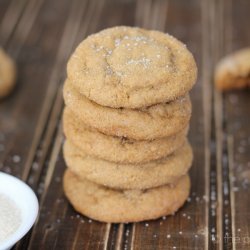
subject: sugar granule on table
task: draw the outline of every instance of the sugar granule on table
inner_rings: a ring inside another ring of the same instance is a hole
[[[4,194],[0,194],[0,243],[7,239],[17,230],[21,223],[21,211],[13,201],[5,195]]]

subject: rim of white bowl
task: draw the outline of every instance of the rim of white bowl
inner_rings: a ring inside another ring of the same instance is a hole
[[[1,243],[0,244],[0,250],[8,249],[18,242],[24,236],[25,236],[34,224],[38,214],[39,206],[37,198],[35,194],[31,188],[25,183],[19,179],[6,173],[0,172],[0,192],[8,197],[15,202],[17,206],[21,209],[22,218],[21,223],[18,229],[8,238]],[[18,205],[17,199],[18,201],[21,198],[28,202],[28,206],[24,209],[20,208],[20,201]],[[12,191],[11,192],[12,194],[8,193],[11,191],[2,188],[7,185]],[[15,192],[18,196],[18,199],[14,196]],[[28,211],[28,216],[25,218],[23,218],[26,213],[26,216]]]

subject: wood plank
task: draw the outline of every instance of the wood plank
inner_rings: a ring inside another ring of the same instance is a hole
[[[150,0],[143,1],[145,0],[137,0],[136,2],[136,6],[135,25],[141,27],[143,27],[149,29],[155,29],[163,31],[165,27],[167,15],[166,15],[168,7],[168,1],[162,0],[158,0],[154,1]]]
[[[211,228],[217,228],[211,225],[211,217],[213,217],[215,213],[216,198],[213,194],[217,192],[214,186],[215,180],[215,176],[212,170],[214,159],[215,158],[211,156],[214,154],[214,143],[211,142],[212,128],[212,98],[211,79],[212,61],[211,63],[212,42],[211,33],[213,28],[210,23],[211,21],[211,9],[209,1],[203,1],[202,4],[202,70],[201,74],[203,87],[202,91],[203,105],[204,119],[203,117],[204,125],[204,137],[205,171],[205,176],[207,176],[204,183],[205,187],[205,197],[207,197],[207,206],[205,207],[206,223],[207,227],[206,232],[206,241],[205,246],[207,250],[211,248],[210,241],[211,243]]]
[[[1,0],[0,3],[0,22],[1,24],[3,17],[4,19],[5,13],[6,13],[8,9],[11,4],[12,3],[8,0]],[[1,36],[2,31],[2,27],[0,30],[1,31],[0,34],[0,38],[2,35]]]
[[[20,18],[27,3],[27,0],[12,0],[9,5],[5,12],[3,13],[0,12],[0,42],[2,46],[6,45],[11,36],[14,31],[17,24]],[[3,3],[6,1],[1,1],[0,11],[4,11],[4,7]]]
[[[238,235],[235,229],[235,225],[238,217],[244,209],[241,206],[237,214],[236,210],[235,183],[235,176],[233,168],[233,162],[234,158],[233,151],[233,143],[234,139],[228,127],[231,121],[238,121],[240,123],[239,119],[231,117],[231,109],[228,113],[228,100],[230,100],[227,94],[223,95],[215,90],[214,91],[214,111],[216,131],[216,157],[217,193],[217,211],[216,215],[217,219],[217,226],[215,244],[221,249],[245,249],[248,244],[249,246],[249,234],[248,227],[243,229],[243,235]],[[212,35],[214,39],[213,46],[213,56],[214,66],[220,58],[231,50],[233,40],[232,27],[234,27],[232,17],[233,12],[239,13],[238,12],[241,5],[233,6],[231,1],[215,1],[214,6],[214,19],[213,26],[217,25]],[[250,203],[241,194],[238,197],[238,201],[246,209]],[[242,111],[242,113],[247,117],[249,117],[249,108]],[[246,21],[244,18],[242,23],[239,24],[241,28],[246,29],[244,25]],[[243,215],[245,221],[249,216]],[[247,101],[244,102],[244,107],[247,107]],[[239,21],[243,19],[239,17],[235,20]],[[247,18],[247,14],[242,16]],[[249,135],[249,130],[245,133]],[[243,205],[241,199],[244,199],[244,200]],[[240,10],[241,15],[244,13]],[[249,45],[249,37],[247,42]],[[246,194],[245,189],[243,194]],[[249,224],[249,219],[247,223]]]
[[[250,213],[249,209],[250,201],[250,163],[249,159],[250,145],[250,94],[248,90],[243,90],[241,91],[232,91],[224,95],[225,99],[224,100],[225,128],[227,135],[227,143],[229,155],[230,179],[231,191],[230,189],[232,217],[232,245],[233,249],[250,249]],[[227,53],[250,45],[250,35],[248,31],[249,15],[248,11],[250,7],[250,1],[232,1],[232,5],[230,19],[228,19],[228,24],[231,28],[225,33],[225,39],[227,42]]]
[[[220,56],[221,52],[222,52],[221,48],[223,43],[223,36],[221,35],[223,31],[224,25],[223,5],[223,1],[213,1],[211,8],[213,16],[210,21],[212,27],[218,27],[212,30],[212,34],[213,39],[212,46],[212,54],[213,56],[211,60],[212,62],[211,80],[212,95],[213,105],[212,122],[213,122],[212,126],[211,141],[215,146],[215,153],[212,149],[212,159],[213,159],[211,167],[216,175],[216,184],[214,184],[216,191],[216,203],[213,204],[217,206],[216,207],[215,215],[210,217],[211,232],[211,236],[209,240],[209,246],[214,249],[222,249],[223,247],[224,240],[223,215],[224,210],[223,195],[223,186],[222,163],[223,139],[222,116],[222,98],[221,93],[216,91],[214,87],[213,80],[213,75],[215,64]]]
[[[210,168],[211,172],[210,183],[210,199],[209,222],[210,230],[209,245],[209,249],[231,249],[232,245],[231,215],[231,208],[230,187],[229,172],[228,149],[226,143],[226,138],[224,132],[225,123],[223,119],[223,101],[221,93],[217,92],[213,83],[213,73],[215,65],[218,60],[224,52],[226,48],[225,44],[227,40],[224,38],[229,36],[230,24],[230,11],[231,9],[229,1],[225,1],[216,1],[208,2],[206,7],[210,11],[208,21],[209,27],[209,35],[212,39],[209,40],[210,46],[210,66],[207,74],[208,74],[211,80],[211,85],[209,93],[213,107],[213,111],[211,114],[211,145]]]
[[[232,202],[230,194],[231,188],[229,176],[230,172],[229,151],[227,145],[227,138],[225,133],[225,129],[226,123],[224,116],[223,101],[223,95],[214,88],[214,111],[216,130],[217,166],[217,191],[218,195],[217,214],[217,227],[216,242],[220,249],[232,249],[233,242],[233,238],[231,225],[232,221]],[[214,52],[214,67],[219,59],[226,53],[227,47],[227,38],[229,34],[228,31],[231,30],[231,24],[230,20],[231,14],[231,1],[224,1],[222,0],[214,7],[216,11],[216,16],[215,20],[214,25],[218,25],[215,33]]]

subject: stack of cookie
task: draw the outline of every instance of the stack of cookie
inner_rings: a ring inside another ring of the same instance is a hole
[[[94,219],[107,222],[132,222],[153,219],[173,213],[181,207],[189,195],[190,181],[187,173],[192,163],[192,150],[186,138],[191,114],[191,104],[188,92],[195,83],[197,72],[196,65],[192,55],[181,42],[169,35],[156,31],[149,31],[137,28],[127,27],[114,27],[90,36],[80,44],[71,57],[67,68],[68,77],[64,86],[64,98],[66,105],[63,117],[64,131],[66,138],[64,146],[64,157],[68,167],[64,176],[64,190],[67,197],[77,211]]]

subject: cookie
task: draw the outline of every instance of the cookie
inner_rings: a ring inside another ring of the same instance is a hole
[[[80,122],[70,109],[66,107],[64,111],[63,120],[63,127],[66,138],[71,141],[85,153],[92,156],[110,161],[124,163],[139,163],[146,162],[164,157],[172,153],[184,143],[188,129],[188,127],[172,136],[149,141],[137,141],[122,137],[109,136],[87,126],[81,121]]]
[[[197,68],[193,57],[184,44],[179,41],[175,38],[167,34],[158,31],[146,30],[138,28],[121,26],[106,29],[96,34],[90,36],[79,45],[71,57],[68,63],[67,70],[68,77],[77,90],[91,100],[103,106],[107,106],[115,108],[139,108],[153,105],[155,104],[168,102],[186,94],[192,87],[196,81],[197,73]]]
[[[120,223],[135,222],[155,219],[164,216],[172,214],[178,210],[184,203],[188,197],[190,188],[190,179],[187,175],[178,180],[178,182],[173,185],[167,185],[145,190],[120,190],[112,189],[92,183],[85,179],[81,179],[68,170],[66,170],[63,182],[64,191],[66,196],[75,209],[78,212],[93,219],[104,222]]]
[[[15,84],[16,76],[16,71],[14,63],[10,57],[0,48],[0,98],[6,97],[12,90]]]
[[[109,187],[119,189],[146,189],[172,183],[176,182],[181,176],[186,175],[191,166],[193,157],[192,149],[189,143],[186,141],[184,145],[169,156],[157,160],[142,164],[123,164],[115,163],[96,158],[88,155],[67,140],[64,145],[64,158],[69,169],[81,178],[86,179],[92,182]]]
[[[149,140],[157,138],[170,136],[185,128],[189,122],[191,115],[191,102],[188,95],[180,98],[173,102],[155,105],[142,109],[116,109],[102,106],[91,101],[83,95],[79,94],[69,81],[66,81],[64,88],[64,97],[66,105],[78,116],[78,118],[83,120],[86,125],[93,127],[99,131],[109,135],[126,137],[137,140]]]
[[[220,61],[216,67],[215,74],[215,83],[218,89],[224,91],[234,89],[240,89],[246,87],[250,87],[250,48],[246,48],[241,50],[240,50],[233,53],[227,56]]]

